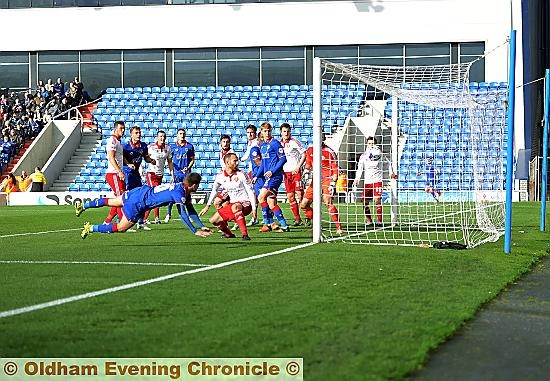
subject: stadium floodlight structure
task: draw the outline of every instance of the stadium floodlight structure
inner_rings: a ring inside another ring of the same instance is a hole
[[[320,164],[321,131],[327,135],[326,144],[337,152],[340,175],[334,198],[345,234],[336,234],[334,223],[321,203],[320,191],[316,192],[314,215],[314,240],[341,240],[349,243],[427,246],[439,241],[459,242],[469,247],[496,240],[504,233],[505,215],[505,196],[507,108],[508,87],[506,82],[470,83],[469,74],[473,62],[431,66],[374,66],[336,63],[316,58],[314,70],[314,189],[321,189]],[[382,155],[369,155],[377,161],[383,177],[380,197],[382,208],[382,223],[377,223],[377,205],[365,195],[364,173],[357,173],[359,157],[367,150],[367,137],[376,137]],[[433,184],[429,177],[430,172],[436,174]]]

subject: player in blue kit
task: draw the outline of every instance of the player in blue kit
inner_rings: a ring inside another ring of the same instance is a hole
[[[177,133],[177,141],[169,147],[171,148],[172,159],[174,170],[174,177],[171,181],[176,183],[181,182],[190,171],[195,161],[195,153],[194,146],[186,140],[186,129],[180,128]],[[168,223],[171,217],[171,214],[173,203],[169,203],[166,217],[163,222]],[[181,215],[181,206],[178,205],[178,211]]]
[[[264,225],[261,230],[263,232],[273,231],[282,232],[288,232],[289,228],[280,208],[277,204],[277,192],[284,179],[283,165],[287,162],[283,147],[280,142],[272,137],[272,127],[270,123],[265,122],[261,124],[261,135],[262,141],[259,146],[262,159],[261,164],[255,176],[256,179],[262,175],[265,179],[264,184],[260,191],[258,198],[264,219]],[[267,222],[268,210],[270,210],[280,223],[280,227],[273,227]]]
[[[133,126],[130,130],[130,140],[122,145],[123,151],[123,158],[124,164],[122,169],[125,176],[126,186],[126,190],[130,190],[142,186],[142,182],[140,170],[141,164],[144,159],[148,163],[156,164],[156,161],[149,156],[147,144],[141,141],[141,129],[137,126]],[[143,220],[139,220],[137,224],[137,229],[152,230],[148,227],[143,225]]]
[[[124,192],[122,195],[115,198],[104,198],[88,201],[83,204],[79,201],[75,202],[74,206],[76,215],[80,216],[86,209],[104,207],[122,207],[123,215],[122,220],[118,223],[93,225],[88,222],[85,223],[80,236],[84,239],[93,232],[108,233],[124,232],[131,228],[144,214],[147,210],[166,205],[171,202],[184,204],[187,208],[181,208],[180,218],[183,224],[187,226],[191,232],[199,236],[206,237],[212,233],[211,229],[204,226],[200,219],[191,202],[191,193],[196,192],[199,186],[202,177],[197,173],[191,173],[185,177],[184,183],[177,183],[165,184],[153,187],[146,185]],[[198,229],[193,225],[193,221],[199,227]]]
[[[433,164],[431,158],[427,157],[423,172],[419,170],[418,175],[424,173],[426,174],[426,178],[425,191],[431,194],[437,204],[439,202],[438,196],[441,196],[441,191],[437,189],[435,184],[436,180],[436,176],[438,173],[438,171]]]
[[[249,149],[249,155],[251,163],[251,177],[255,180],[253,189],[255,194],[257,198],[265,182],[264,176],[257,176],[255,175],[258,171],[261,165],[261,152],[258,144]],[[270,209],[268,209],[266,218],[268,226],[272,226],[273,222],[273,214]],[[253,218],[247,226],[251,226],[257,223],[257,210],[252,210]],[[261,138],[258,139],[258,143],[261,142]]]

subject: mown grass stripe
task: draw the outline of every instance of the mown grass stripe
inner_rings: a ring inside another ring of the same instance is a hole
[[[101,290],[86,293],[65,298],[58,299],[47,302],[0,312],[0,318],[4,318],[27,313],[44,309],[69,303],[104,295],[135,288],[172,279],[183,276],[207,271],[222,268],[236,264],[242,263],[275,255],[281,254],[314,245],[314,243],[307,243],[296,246],[268,253],[261,254],[229,261],[205,267],[185,271],[145,280],[122,285]]]
[[[74,264],[78,265],[82,264],[103,265],[126,265],[149,266],[174,266],[197,267],[201,267],[210,266],[207,264],[181,263],[173,263],[151,262],[128,262],[106,261],[71,261],[49,260],[40,261],[26,260],[0,260],[0,264]]]

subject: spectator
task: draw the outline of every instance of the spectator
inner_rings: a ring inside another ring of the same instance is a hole
[[[62,78],[57,78],[56,82],[53,86],[55,93],[61,95],[59,96],[63,96],[65,92],[65,88],[64,84],[61,79]]]
[[[18,119],[22,117],[24,113],[25,109],[24,105],[21,102],[19,98],[15,98],[13,103],[12,110],[13,115]]]
[[[9,135],[4,135],[4,136],[1,148],[3,153],[7,154],[9,159],[13,158],[15,156],[16,152],[16,148],[15,144],[11,141]]]
[[[35,120],[34,120],[33,116],[29,116],[28,123],[30,134],[28,135],[32,138],[38,135],[40,132],[42,128],[42,124]]]
[[[21,175],[22,176],[16,176],[16,178],[18,182],[19,187],[19,191],[24,192],[25,192],[30,184],[30,179],[25,170],[22,170]]]
[[[29,176],[29,179],[31,183],[31,187],[30,191],[33,192],[43,192],[44,190],[44,185],[46,185],[46,178],[42,172],[40,167],[35,167],[35,172]]]
[[[36,103],[34,95],[30,93],[26,93],[25,96],[24,102],[23,103],[25,110],[25,114],[28,115],[28,114],[33,112],[33,110],[36,106]]]
[[[15,155],[20,150],[23,145],[23,137],[24,133],[23,130],[14,128],[10,130],[10,134],[9,136],[10,140],[14,146],[15,148]]]
[[[52,97],[54,98],[48,102],[45,107],[46,111],[45,115],[43,115],[49,119],[47,120],[50,120],[59,113],[60,105],[61,107],[61,102],[60,97],[56,95],[56,96]]]
[[[15,192],[19,191],[19,188],[17,180],[13,173],[9,173],[8,175],[0,185],[0,190],[1,192],[5,192],[9,195],[11,192]]]
[[[69,104],[69,99],[66,97],[62,99],[59,105],[57,113],[60,114],[62,114],[68,111],[72,106],[73,105]],[[57,93],[55,96],[58,97]]]
[[[9,101],[5,94],[1,94],[0,97],[0,105],[4,106],[4,107],[7,113],[10,107],[9,102]]]
[[[16,92],[11,92],[9,96],[8,101],[11,108],[14,104],[16,99],[18,99],[18,96]]]

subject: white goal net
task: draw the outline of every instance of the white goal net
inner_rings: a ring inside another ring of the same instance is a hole
[[[333,201],[338,210],[338,221],[323,206],[321,222],[323,239],[338,239],[353,243],[427,246],[439,241],[459,242],[469,247],[496,240],[504,231],[507,111],[506,102],[509,87],[503,82],[477,83],[469,81],[470,63],[442,66],[388,67],[342,64],[321,60],[321,101],[314,105],[321,113],[322,129],[327,138],[325,143],[338,154],[339,177]],[[340,225],[343,233],[337,231]]]

